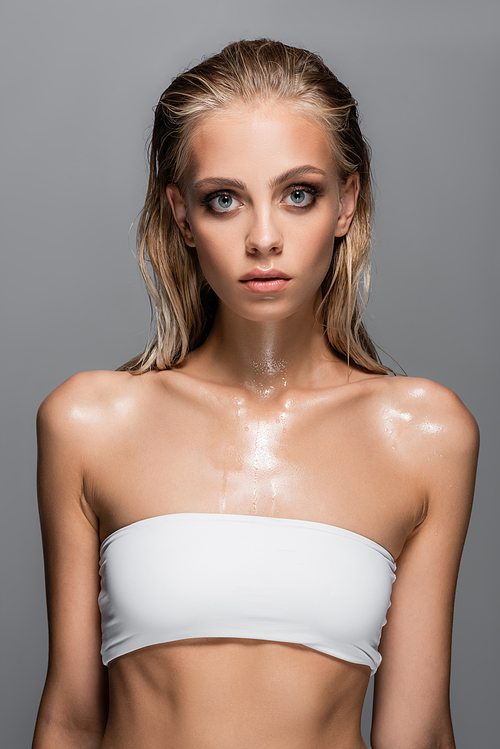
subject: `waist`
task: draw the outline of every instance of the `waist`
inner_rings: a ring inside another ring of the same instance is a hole
[[[130,653],[112,662],[109,669],[111,701],[112,708],[102,749],[132,749],[146,741],[148,749],[212,749],[255,749],[290,749],[333,748],[337,745],[354,749],[365,749],[359,731],[361,712],[370,672],[369,668],[340,661],[300,645],[251,640],[201,639],[156,645]]]

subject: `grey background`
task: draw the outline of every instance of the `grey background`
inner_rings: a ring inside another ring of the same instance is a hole
[[[143,202],[146,182],[144,147],[157,97],[179,70],[237,38],[268,36],[318,51],[359,100],[366,134],[373,146],[377,204],[374,251],[377,266],[367,324],[378,343],[412,375],[428,377],[454,388],[478,419],[483,439],[475,507],[458,586],[452,674],[452,707],[458,748],[497,746],[499,601],[498,596],[499,543],[498,474],[498,237],[499,9],[494,1],[309,0],[170,2],[156,0],[3,0],[0,46],[3,72],[1,157],[2,313],[2,488],[0,534],[1,576],[1,669],[0,700],[2,745],[14,749],[29,746],[46,665],[46,630],[41,549],[35,500],[35,412],[44,396],[75,371],[115,368],[142,348],[149,328],[149,308],[133,256],[134,238],[128,231]]]

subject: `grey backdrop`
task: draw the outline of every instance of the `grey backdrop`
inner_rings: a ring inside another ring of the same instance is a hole
[[[130,0],[4,0],[0,47],[4,73],[1,149],[2,181],[2,381],[1,620],[1,742],[10,749],[28,748],[44,677],[47,648],[41,549],[35,500],[35,412],[43,397],[74,371],[93,369],[113,369],[143,347],[149,326],[149,308],[133,255],[134,239],[127,232],[142,204],[146,182],[144,146],[157,96],[180,70],[236,38],[268,36],[318,51],[359,100],[366,134],[372,143],[378,196],[374,250],[377,268],[367,324],[378,343],[411,374],[431,378],[454,388],[479,420],[483,438],[476,501],[458,587],[452,674],[452,703],[458,748],[498,747],[499,540],[498,471],[498,241],[499,5],[493,1],[427,0],[304,0],[200,1]],[[363,728],[366,734],[369,715],[368,699]]]

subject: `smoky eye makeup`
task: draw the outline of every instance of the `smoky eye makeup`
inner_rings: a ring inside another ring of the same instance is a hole
[[[200,204],[206,208],[210,212],[218,215],[232,211],[237,207],[239,201],[231,191],[222,189],[200,197],[199,200]]]
[[[303,210],[307,208],[311,208],[316,202],[317,198],[324,195],[324,190],[313,184],[305,184],[296,184],[288,187],[283,195],[282,202],[291,207]]]
[[[280,199],[280,204],[297,211],[304,211],[312,208],[316,203],[317,199],[325,194],[325,188],[312,183],[291,184],[284,190]],[[222,188],[221,189],[209,192],[205,195],[201,195],[198,199],[199,204],[207,210],[210,214],[220,216],[226,214],[231,215],[241,204],[241,200],[230,188],[226,189]]]

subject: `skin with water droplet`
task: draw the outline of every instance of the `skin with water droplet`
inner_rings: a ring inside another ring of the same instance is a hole
[[[177,367],[135,377],[127,373],[87,373],[76,389],[65,425],[65,439],[74,430],[78,435],[74,471],[63,478],[64,489],[84,463],[90,520],[96,519],[101,541],[113,531],[144,518],[173,513],[229,513],[294,518],[338,526],[374,540],[397,558],[415,530],[426,534],[425,519],[437,485],[442,504],[450,468],[458,479],[465,474],[463,461],[453,461],[463,413],[440,391],[424,381],[369,374],[331,349],[318,319],[321,285],[332,260],[334,241],[347,232],[356,201],[358,177],[340,182],[327,135],[318,122],[283,109],[264,106],[217,112],[194,131],[192,170],[183,196],[171,186],[169,200],[188,248],[196,253],[202,272],[220,300],[208,339]],[[130,749],[146,742],[149,749],[162,749],[167,735],[173,745],[197,746],[202,725],[207,746],[234,746],[234,736],[251,731],[245,746],[309,749],[313,736],[316,749],[339,745],[352,749],[362,749],[359,721],[370,669],[292,644],[237,640],[163,643],[117,658],[109,667],[110,688],[115,700],[102,749]],[[283,200],[288,184],[273,186],[279,174],[313,164],[319,197],[310,209],[299,213]],[[197,181],[227,178],[243,183],[233,215],[213,216],[200,198]],[[281,270],[290,280],[281,292],[251,295],[239,279],[254,268]],[[407,640],[394,659],[402,665],[429,613],[424,600],[414,630],[411,616],[406,617]],[[440,674],[447,647],[430,657],[425,639],[419,641],[425,657]],[[88,548],[88,523],[79,544],[71,540],[71,547]],[[75,506],[80,506],[82,480],[74,488]],[[441,580],[437,569],[425,584]],[[204,569],[193,549],[193,565]],[[91,577],[95,581],[97,562],[94,557]],[[423,684],[433,677],[419,671]],[[412,571],[411,557],[404,566]]]

